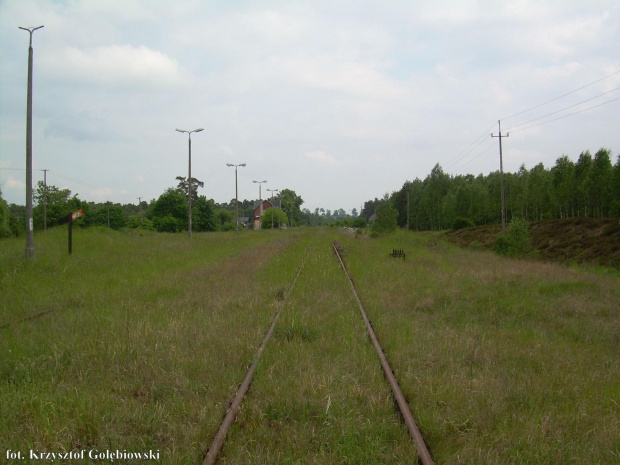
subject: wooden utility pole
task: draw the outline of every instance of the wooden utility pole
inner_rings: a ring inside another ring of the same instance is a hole
[[[491,133],[491,137],[498,137],[499,139],[500,168],[500,177],[501,199],[502,228],[502,233],[506,233],[506,219],[505,196],[504,182],[503,171],[503,165],[502,142],[502,137],[509,137],[509,132],[502,136],[501,129],[501,122],[502,121],[498,120],[498,124],[499,132],[497,136]]]

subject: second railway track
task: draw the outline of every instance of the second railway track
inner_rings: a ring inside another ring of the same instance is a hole
[[[340,264],[341,271],[332,265],[326,266],[326,248],[314,247],[307,254],[277,311],[263,341],[204,458],[203,465],[209,465],[217,462],[234,463],[247,459],[247,463],[255,463],[252,458],[272,461],[295,454],[295,444],[285,444],[295,436],[299,442],[308,440],[320,443],[347,442],[344,436],[354,434],[363,447],[379,447],[363,436],[387,427],[399,429],[391,405],[396,404],[415,447],[394,445],[393,457],[386,457],[386,462],[433,464],[431,456],[377,338],[336,244],[330,244],[330,248]],[[238,417],[244,397],[249,389],[268,343],[275,331],[278,336],[275,349],[268,360],[260,364],[264,369],[252,389],[253,397],[247,413]],[[360,313],[369,338],[376,352],[391,391],[377,392],[377,370],[376,357],[372,360],[371,349],[362,336],[352,328],[358,325]],[[240,426],[234,441],[244,452],[221,453],[232,426],[236,419]],[[329,454],[340,446],[321,446],[314,459],[306,457],[307,462],[322,462],[321,454]],[[306,262],[314,260],[311,265],[322,272],[304,279],[303,272]],[[298,434],[281,429],[289,421],[301,429]],[[286,342],[291,340],[299,345],[292,356]],[[336,436],[338,430],[345,431],[340,439],[327,438],[330,432]],[[274,438],[267,432],[272,429],[277,430],[282,438]],[[311,350],[309,342],[320,343],[320,348]],[[359,432],[360,418],[368,430]],[[285,377],[293,380],[287,389],[285,382],[281,382]],[[360,312],[356,317],[353,310],[356,302]],[[350,285],[347,292],[342,273]],[[345,362],[340,359],[345,355],[353,360]],[[304,288],[296,293],[295,283]],[[329,355],[339,360],[330,364]],[[386,402],[385,396],[391,396],[393,403]],[[344,325],[338,328],[339,320],[344,320]],[[374,452],[368,450],[369,461]],[[341,381],[348,378],[348,386]],[[260,451],[253,455],[252,448]],[[348,434],[348,428],[356,432]],[[368,424],[374,420],[378,425]],[[358,405],[366,401],[368,405]]]

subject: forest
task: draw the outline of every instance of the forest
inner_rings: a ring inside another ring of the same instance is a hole
[[[620,217],[620,155],[612,166],[611,150],[602,148],[593,155],[588,151],[582,152],[575,163],[567,154],[559,157],[553,167],[547,168],[541,163],[528,170],[523,164],[516,173],[504,172],[506,213],[507,221],[515,217],[531,221],[582,216],[589,217]],[[501,183],[499,170],[485,175],[448,175],[438,163],[423,181],[418,178],[404,183],[401,189],[386,195],[382,198],[366,201],[360,215],[369,220],[381,202],[389,202],[398,212],[398,226],[407,228],[407,210],[409,214],[409,228],[415,230],[438,230],[451,229],[457,220],[469,220],[472,225],[496,224],[501,223]]]

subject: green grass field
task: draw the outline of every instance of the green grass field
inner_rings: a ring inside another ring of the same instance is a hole
[[[220,463],[415,463],[415,450],[396,411],[345,276],[331,250],[331,241],[338,239],[361,298],[437,464],[479,463],[508,464],[620,463],[620,277],[616,274],[501,258],[488,252],[459,249],[430,234],[400,233],[375,240],[326,228],[252,232],[181,235],[119,233],[105,229],[74,230],[73,256],[67,256],[66,229],[56,228],[35,237],[36,261],[24,260],[24,240],[0,240],[0,327],[0,377],[0,462],[7,462],[6,450],[53,452],[84,450],[159,451],[159,464],[199,464],[280,303],[309,249],[308,259],[287,302],[221,456]],[[392,248],[405,248],[407,260],[387,257]],[[120,461],[116,463],[155,463],[151,460]],[[48,312],[27,321],[23,317]],[[28,459],[8,463],[31,463]]]

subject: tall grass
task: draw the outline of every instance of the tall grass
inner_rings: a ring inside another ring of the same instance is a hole
[[[159,449],[163,463],[196,463],[202,456],[204,445],[214,433],[275,308],[277,290],[293,279],[279,263],[297,260],[294,234],[195,235],[192,241],[179,235],[134,236],[105,230],[74,231],[74,255],[67,257],[63,232],[53,230],[37,239],[37,260],[26,263],[21,257],[23,244],[3,240],[1,267],[2,296],[0,321],[12,323],[0,332],[0,435],[3,447],[15,450],[64,451],[86,449],[135,451]],[[20,321],[20,317],[45,309],[53,310],[39,319]]]
[[[401,234],[373,241],[345,238],[342,242],[347,252],[347,262],[366,308],[437,463],[559,464],[572,463],[620,463],[620,282],[616,276],[595,275],[585,271],[529,261],[513,261],[490,253],[464,250],[442,242],[435,235]],[[387,253],[396,247],[406,249],[407,260],[390,258]]]
[[[368,338],[349,284],[334,255],[330,242],[325,238],[314,246],[282,313],[272,342],[268,345],[253,384],[223,452],[221,463],[263,464],[268,463],[314,463],[318,464],[343,463],[383,464],[416,462],[415,450],[396,412],[376,354]]]
[[[86,449],[159,450],[162,464],[199,464],[284,294],[311,244],[313,249],[257,370],[257,375],[221,458],[224,463],[407,463],[416,455],[398,416],[344,276],[330,250],[330,229],[198,234],[191,240],[182,235],[120,233],[104,229],[74,230],[74,254],[66,254],[66,229],[56,228],[35,237],[36,260],[25,261],[23,240],[0,240],[0,324],[10,323],[0,330],[0,461],[6,450],[68,451]],[[437,463],[559,464],[570,463],[620,464],[620,276],[501,257],[491,253],[463,250],[440,241],[435,234],[398,233],[378,239],[341,234],[338,238],[360,296]],[[404,248],[407,260],[387,256],[395,248]],[[36,319],[22,318],[50,310]]]

